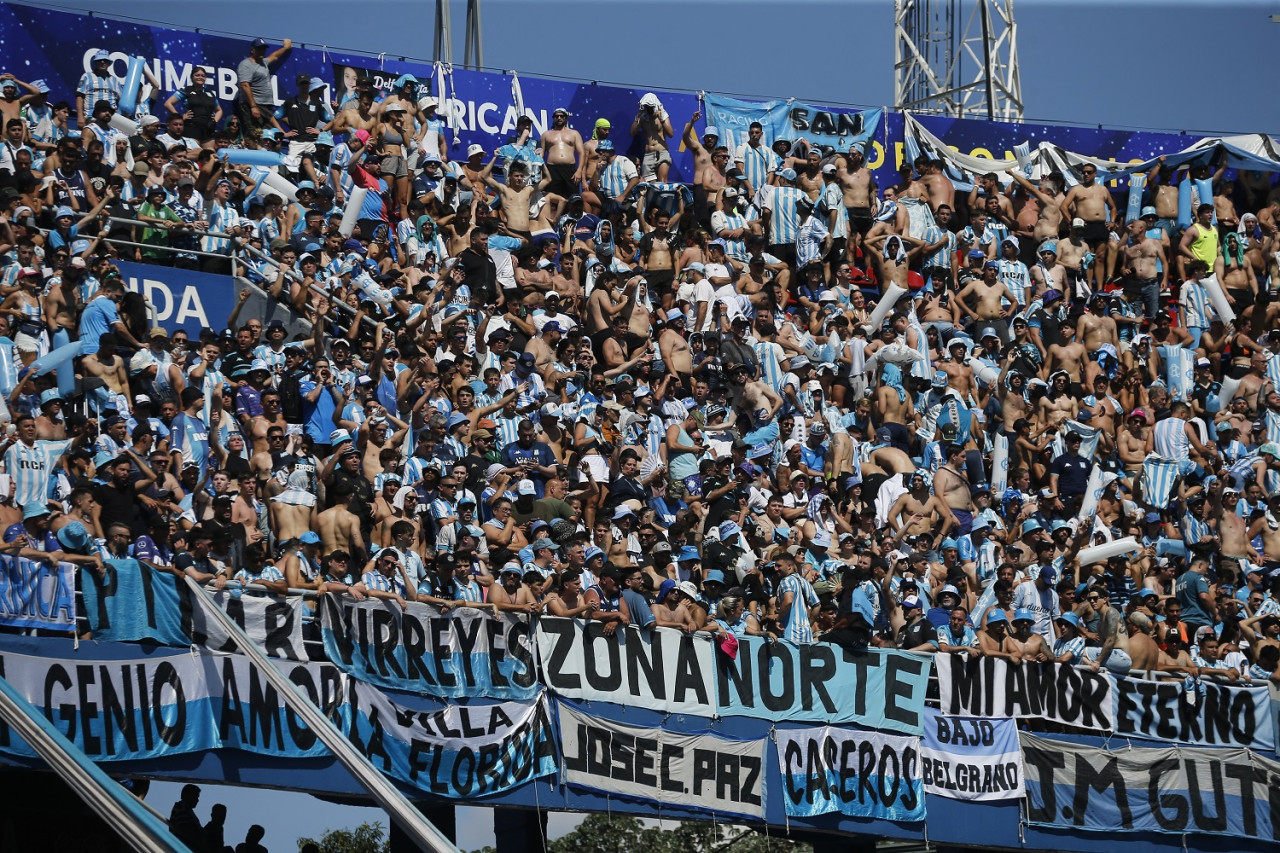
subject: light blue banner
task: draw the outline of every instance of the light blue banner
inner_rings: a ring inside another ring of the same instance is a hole
[[[830,643],[800,644],[749,637],[740,638],[736,656],[717,655],[717,666],[719,714],[723,716],[743,716],[803,722],[851,723],[868,728],[919,735],[922,729],[924,703],[931,666],[930,657],[901,652],[870,649],[857,654]]]
[[[437,796],[470,800],[503,792],[532,780],[558,773],[557,748],[547,701],[540,695],[531,701],[439,707],[403,693],[393,698],[353,679],[349,696],[350,739],[381,772]]]
[[[320,614],[323,641],[328,659],[359,680],[391,689],[440,697],[486,697],[500,699],[533,699],[540,690],[534,665],[529,619],[508,614],[494,620],[488,611],[460,607],[443,613],[429,606],[413,603],[405,611],[395,604],[376,599],[359,602],[323,595]]]
[[[170,573],[155,571],[142,565],[135,559],[107,560],[105,576],[100,578],[95,572],[82,572],[82,597],[84,613],[94,640],[126,642],[150,639],[162,645],[185,646],[192,644],[189,633],[184,630],[176,577]]]
[[[843,155],[854,145],[865,148],[878,132],[885,111],[878,108],[859,112],[816,106],[793,100],[749,101],[706,94],[704,101],[707,125],[716,127],[720,134],[719,144],[729,146],[730,152],[747,141],[751,122],[760,122],[763,128],[765,145],[779,139],[792,140],[804,139],[814,145],[830,147]]]
[[[68,562],[50,566],[42,562],[4,554],[0,559],[0,625],[26,629],[33,628],[54,631],[73,631],[75,626],[74,566]]]
[[[796,817],[808,817],[835,812],[851,816],[913,822],[925,820],[925,804],[918,739],[850,729],[823,727],[802,729],[780,729],[775,733],[786,815]]]

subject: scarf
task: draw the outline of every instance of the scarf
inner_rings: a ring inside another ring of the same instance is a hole
[[[892,235],[887,238],[883,248],[883,255],[885,260],[892,260],[900,264],[906,261],[907,257],[907,253],[903,245],[902,239],[896,235]],[[897,246],[896,253],[891,247],[895,245]]]

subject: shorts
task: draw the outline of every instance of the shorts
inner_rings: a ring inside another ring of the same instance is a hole
[[[579,186],[573,179],[576,169],[575,164],[547,164],[546,168],[550,181],[546,188],[547,192],[558,194],[567,199],[572,196],[579,194]]]
[[[673,269],[666,269],[664,270],[657,270],[645,271],[644,276],[647,282],[650,294],[660,296],[671,293],[675,274]]]
[[[19,332],[15,335],[14,342],[19,351],[29,353],[38,353],[41,348],[41,342],[38,338],[23,332]]]
[[[1109,238],[1109,230],[1105,220],[1095,220],[1086,222],[1081,234],[1082,238],[1091,249],[1095,249],[1100,244],[1106,242]]]
[[[867,234],[875,222],[870,206],[863,206],[861,207],[847,207],[846,211],[849,221],[850,227],[862,235]]]
[[[287,154],[282,159],[282,164],[292,171],[298,171],[304,159],[314,159],[316,146],[314,141],[289,141]]]
[[[391,155],[383,157],[380,168],[380,174],[386,176],[398,179],[408,177],[408,172],[407,161],[403,156],[395,155]]]
[[[641,165],[641,181],[648,181],[656,180],[657,176],[657,169],[660,164],[665,163],[669,165],[673,162],[670,153],[666,149],[659,151],[648,151],[644,154]]]
[[[1128,674],[1132,667],[1132,660],[1128,652],[1113,648],[1103,665],[1108,670],[1115,674],[1124,675]],[[1091,663],[1100,658],[1101,647],[1090,647],[1085,649],[1083,660]]]
[[[951,513],[955,519],[957,525],[952,538],[955,538],[969,534],[972,530],[973,516],[972,512],[949,508]]]
[[[1238,289],[1225,289],[1226,294],[1230,296],[1235,302],[1233,307],[1237,314],[1242,313],[1244,309],[1253,305],[1255,301],[1253,292],[1250,288]]]

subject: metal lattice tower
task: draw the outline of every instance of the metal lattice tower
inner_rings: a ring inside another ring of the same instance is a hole
[[[982,118],[1015,121],[1022,119],[1023,109],[1017,54],[1017,31],[1012,0],[895,0],[895,107],[900,110],[965,118]],[[958,25],[967,10],[963,29]]]
[[[464,68],[479,70],[483,63],[481,10],[479,0],[467,0],[466,25],[464,40]],[[450,9],[452,0],[436,0],[434,46],[433,60],[453,65],[452,44],[452,29]]]

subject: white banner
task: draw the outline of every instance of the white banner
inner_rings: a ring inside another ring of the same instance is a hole
[[[932,709],[927,709],[921,748],[924,787],[927,793],[959,800],[988,801],[1022,798],[1025,792],[1024,775],[1016,721],[1012,719],[989,719],[943,715]]]
[[[301,630],[303,600],[300,596],[281,597],[240,594],[234,591],[222,590],[212,594],[213,602],[231,617],[248,636],[253,641],[270,656],[294,660],[307,660]],[[193,607],[190,613],[190,633],[194,644],[216,651],[233,652],[237,650],[235,641],[215,622],[207,618],[201,608]],[[186,607],[188,601],[182,596],[180,606]]]
[[[560,702],[559,713],[564,778],[569,784],[671,806],[764,818],[764,773],[766,740],[734,741],[711,735],[681,735],[660,729],[627,726],[589,716],[567,703]]]
[[[601,622],[550,618],[538,619],[536,642],[541,672],[548,688],[560,697],[608,702],[670,713],[682,713],[711,718],[717,715],[715,671],[711,634],[702,633],[687,635],[675,629],[657,628],[643,630],[633,627],[618,630],[614,636],[604,636]]]
[[[1111,681],[1106,672],[1095,672],[1065,664],[1024,662],[1013,666],[1003,659],[952,654],[939,654],[934,657],[938,675],[941,712],[948,714],[983,717],[1020,718],[1035,717],[1095,731],[1113,731],[1114,714]]]

